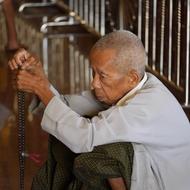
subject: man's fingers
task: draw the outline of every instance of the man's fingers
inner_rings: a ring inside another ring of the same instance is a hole
[[[22,69],[29,70],[30,70],[34,68],[39,65],[41,65],[40,61],[39,60],[35,55],[30,55],[32,56],[29,56],[27,60],[23,63],[22,68]]]
[[[15,70],[17,67],[16,63],[15,63],[14,59],[13,59],[9,61],[8,64],[11,70]]]
[[[17,51],[11,60],[9,60],[8,64],[11,70],[19,69],[18,68],[20,65],[21,67],[24,62],[30,55],[25,49],[21,49]]]
[[[21,66],[25,59],[25,55],[23,54],[25,54],[25,50],[20,50],[13,56],[15,57],[13,57],[16,63]]]
[[[12,64],[12,61],[9,61],[8,64],[11,70],[14,70],[14,68]]]
[[[29,67],[36,65],[36,59],[32,56],[30,56],[24,63],[22,66],[22,69],[27,69]]]
[[[17,83],[23,83],[23,82],[27,84],[28,82],[28,86],[29,85],[35,82],[35,80],[37,77],[24,70],[19,70],[16,78]]]
[[[16,88],[22,91],[28,92],[31,93],[33,92],[34,86],[36,83],[36,77],[35,77],[26,71],[24,70],[20,70],[18,73],[15,83],[16,84]]]
[[[16,59],[12,59],[11,63],[12,61],[12,64],[13,70],[18,69],[18,66],[15,60]]]
[[[26,71],[24,70],[19,70],[17,74],[17,78],[20,79],[30,77],[32,77],[32,75]]]
[[[19,68],[19,67],[24,70],[24,69],[26,70],[29,69],[27,68],[32,69],[31,66],[36,67],[34,66],[40,65],[41,65],[41,64],[38,58],[36,58],[38,57],[29,53],[24,49],[21,49],[17,51],[14,56],[8,63],[9,66],[11,70],[15,70]]]
[[[27,60],[30,55],[25,49],[21,49],[19,50],[18,50],[14,56],[14,59],[17,64],[21,66],[22,66],[22,65],[25,61],[26,60]]]

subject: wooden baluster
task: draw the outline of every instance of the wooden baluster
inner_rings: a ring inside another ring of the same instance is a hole
[[[124,0],[120,0],[119,3],[119,27],[120,29],[124,29]]]
[[[180,61],[181,53],[181,0],[178,0],[178,4],[177,15],[177,86],[180,86],[180,75],[181,65]]]
[[[169,16],[169,46],[168,61],[168,80],[171,81],[171,77],[172,65],[172,30],[174,29],[172,29],[173,13],[173,0],[170,1]]]
[[[70,73],[70,93],[75,93],[75,76],[74,78],[75,74],[75,65],[74,60],[75,62],[74,55],[74,49],[73,44],[71,44],[73,41],[73,40],[70,36],[69,41],[70,42],[69,45],[69,57]]]
[[[74,1],[76,0],[69,0],[69,7],[73,12],[74,10]]]
[[[78,93],[80,90],[80,80],[79,82],[80,78],[79,76],[80,76],[79,72],[80,74],[79,65],[79,51],[75,49],[74,50],[74,68],[75,66],[74,70],[75,82],[74,80],[75,89],[75,93]]]
[[[145,50],[148,55],[149,48],[149,14],[150,4],[149,0],[146,0],[145,3]],[[148,56],[147,57],[146,63],[148,66]]]
[[[100,28],[99,29],[100,23],[100,1],[99,0],[95,0],[95,28],[96,32],[99,32]]]
[[[84,56],[85,55],[81,54],[79,56],[79,67],[80,73],[79,71],[80,77],[79,75],[80,79],[80,91],[86,90],[85,89],[85,79],[84,64]]]
[[[84,20],[84,7],[83,0],[79,0],[79,15],[82,20]]]
[[[86,57],[84,61],[85,67],[85,88],[88,89],[89,89],[90,79],[90,74],[89,61]]]
[[[100,28],[100,33],[102,36],[105,35],[105,0],[101,0],[101,4],[100,8],[101,6],[101,10],[100,23],[101,21]]]
[[[157,0],[154,0],[153,3],[153,35],[152,33],[153,37],[152,52],[152,69],[155,70],[156,68],[156,33],[157,29],[156,31],[157,13]]]
[[[189,59],[190,43],[190,0],[187,0],[187,21],[186,36],[186,75],[185,90],[185,106],[189,106],[189,83],[190,85],[189,80],[189,63],[190,59]]]
[[[90,3],[89,8],[89,26],[93,28],[94,26],[94,0],[89,0]]]
[[[88,20],[89,12],[89,1],[88,0],[84,0],[84,19],[87,25],[89,24],[89,18]]]
[[[163,75],[163,66],[164,64],[163,65],[164,55],[164,46],[165,30],[165,6],[166,2],[165,1],[167,0],[162,0],[161,16],[161,35],[160,50],[160,74]]]
[[[142,0],[138,0],[138,36],[141,40],[142,36]]]
[[[79,14],[78,7],[78,0],[74,0],[74,12],[78,15]]]

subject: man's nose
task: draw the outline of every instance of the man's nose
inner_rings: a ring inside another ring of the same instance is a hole
[[[93,79],[91,83],[91,87],[92,89],[96,89],[101,87],[99,77],[98,75],[94,75]]]

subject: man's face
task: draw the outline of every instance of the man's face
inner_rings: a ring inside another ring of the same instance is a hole
[[[91,84],[94,91],[95,95],[99,101],[103,102],[109,105],[115,104],[118,100],[124,96],[128,91],[132,89],[132,86],[130,82],[130,77],[123,73],[114,65],[113,61],[116,55],[116,51],[113,49],[107,49],[103,50],[93,50],[90,54],[90,59],[91,65],[93,72],[93,79],[92,84]]]

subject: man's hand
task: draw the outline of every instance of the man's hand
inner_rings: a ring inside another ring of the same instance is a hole
[[[9,60],[8,64],[11,70],[17,70],[19,68],[23,70],[26,70],[33,74],[38,74],[45,75],[43,70],[42,65],[40,61],[36,56],[31,54],[27,51],[25,49],[21,49],[17,51],[11,60]]]
[[[13,57],[8,63],[9,66],[11,70],[15,70],[19,68],[19,67],[23,67],[26,62],[25,62],[30,56],[30,55],[25,49],[21,49],[17,51]]]
[[[19,70],[17,73],[14,83],[16,88],[22,91],[37,94],[40,87],[42,89],[49,88],[49,84],[45,77],[44,78],[38,75],[34,75],[25,70]]]
[[[16,88],[22,91],[23,91],[36,94],[46,106],[54,95],[53,94],[49,88],[50,84],[45,74],[41,64],[38,58],[29,54],[26,50],[22,49],[23,50],[19,50],[9,62],[9,65],[12,71],[16,70],[16,76],[14,79],[13,83]],[[17,69],[20,68],[20,70]]]

